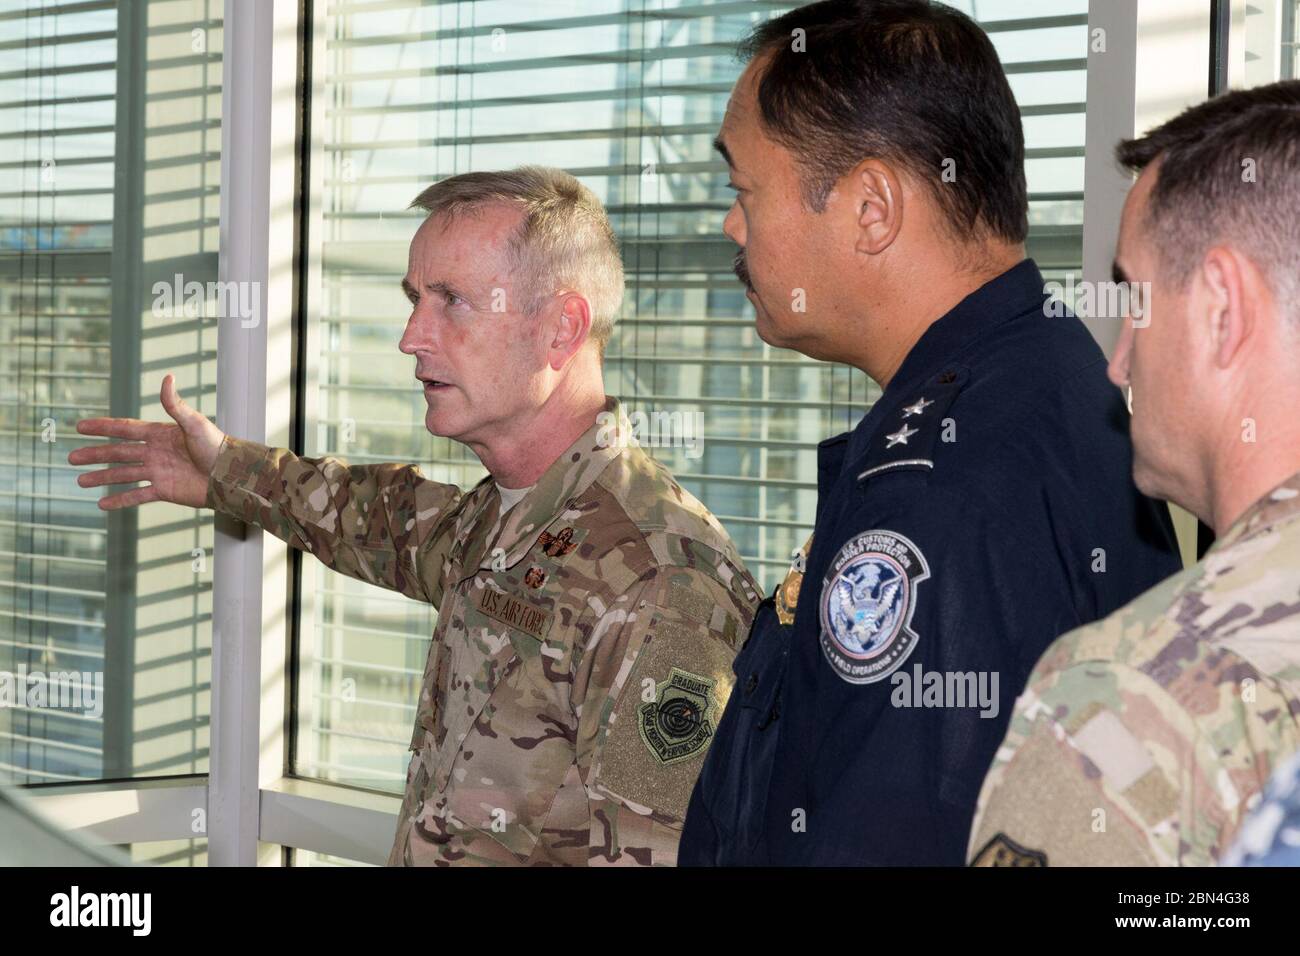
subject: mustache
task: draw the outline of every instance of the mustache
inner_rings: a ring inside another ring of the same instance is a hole
[[[748,291],[753,292],[754,288],[748,266],[745,249],[741,248],[736,254],[733,260],[733,271],[737,277],[744,285]]]

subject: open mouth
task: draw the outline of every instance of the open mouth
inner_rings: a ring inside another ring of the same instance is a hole
[[[436,392],[450,387],[449,384],[438,380],[428,379],[422,381],[424,392]]]

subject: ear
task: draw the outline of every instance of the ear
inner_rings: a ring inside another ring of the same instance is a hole
[[[871,159],[862,162],[850,173],[848,179],[852,189],[848,192],[857,209],[857,232],[856,251],[875,256],[887,249],[894,241],[901,229],[903,218],[903,193],[901,181],[892,166],[879,160]]]
[[[1269,294],[1263,277],[1250,261],[1230,247],[1215,246],[1207,252],[1201,264],[1201,274],[1208,300],[1208,318],[1211,354],[1216,366],[1222,369],[1230,366],[1253,332],[1260,307]]]
[[[551,327],[550,339],[547,345],[549,366],[556,371],[561,370],[581,349],[588,339],[591,325],[591,315],[589,303],[582,295],[570,292],[561,295],[559,312]]]

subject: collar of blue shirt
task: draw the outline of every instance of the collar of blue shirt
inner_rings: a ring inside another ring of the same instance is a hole
[[[823,441],[819,447],[819,479],[838,475],[846,458],[853,461],[864,453],[881,415],[903,400],[928,377],[940,371],[941,366],[957,358],[982,336],[1003,323],[1028,313],[1041,311],[1046,295],[1043,277],[1034,259],[1027,258],[972,292],[928,328],[909,352],[898,371],[871,410],[853,431]]]

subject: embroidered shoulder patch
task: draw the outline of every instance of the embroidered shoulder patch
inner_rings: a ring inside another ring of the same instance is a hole
[[[875,529],[855,535],[837,553],[824,580],[820,610],[820,641],[825,658],[840,678],[852,684],[869,684],[885,679],[902,664],[915,646],[919,635],[910,627],[917,600],[917,586],[929,577],[928,563],[919,548],[905,536],[889,530]]]
[[[607,795],[639,814],[653,813],[660,820],[683,821],[689,800],[733,687],[735,649],[716,633],[697,624],[664,619],[681,617],[676,611],[655,610],[656,617],[630,671],[619,686],[613,710],[602,718],[608,728],[593,754],[588,787]]]
[[[673,667],[667,680],[656,685],[657,693],[654,700],[644,704],[638,710],[640,735],[647,748],[662,764],[670,764],[693,757],[706,746],[713,734],[713,680]]]
[[[1041,851],[1028,849],[1021,846],[1002,833],[998,833],[990,840],[971,862],[970,866],[979,867],[1047,867],[1047,855]]]

